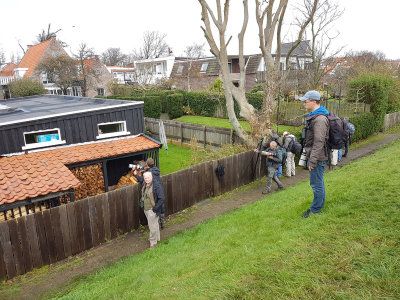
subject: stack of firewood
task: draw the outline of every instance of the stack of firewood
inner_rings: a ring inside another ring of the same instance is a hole
[[[137,183],[138,183],[138,181],[134,175],[133,170],[127,174],[126,175],[121,177],[117,184],[117,188],[121,188],[121,187],[129,185],[133,185]]]
[[[74,174],[76,178],[80,180],[81,184],[79,187],[74,189],[75,200],[77,200],[100,194],[105,192],[104,179],[103,174],[102,163],[99,163],[70,169],[73,174]]]

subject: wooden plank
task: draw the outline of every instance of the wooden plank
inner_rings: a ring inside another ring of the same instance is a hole
[[[81,212],[82,216],[82,220],[83,234],[84,240],[85,250],[89,249],[93,247],[92,236],[91,225],[89,213],[89,203],[88,199],[82,199],[84,200],[80,200],[82,206],[82,210]]]
[[[124,233],[129,231],[128,228],[128,203],[127,205],[128,197],[127,190],[126,188],[122,188],[121,191],[121,197],[122,215],[122,229]]]
[[[57,255],[57,260],[60,260],[65,258],[64,244],[63,239],[61,228],[60,216],[60,212],[59,207],[55,207],[51,209],[50,208],[50,213],[51,227],[53,231],[54,238],[54,242]],[[50,227],[49,230],[51,230]]]
[[[9,223],[8,221],[6,222],[0,222],[0,243],[2,250],[2,255],[0,259],[4,264],[5,268],[3,273],[6,273],[6,277],[8,278],[12,278],[16,276],[17,275],[16,266],[13,253],[9,230]]]
[[[97,246],[99,243],[98,233],[97,226],[97,213],[95,207],[95,197],[91,197],[87,199],[89,216],[90,226],[91,235],[92,241],[92,247]]]
[[[64,206],[66,206],[66,211],[68,222],[70,237],[71,255],[76,255],[74,254],[80,253],[80,248],[78,238],[77,222],[75,212],[75,207],[77,206],[77,202],[73,202],[68,204]]]
[[[174,213],[175,211],[175,205],[173,197],[173,185],[172,187],[173,176],[172,174],[168,174],[166,178],[167,194],[166,199],[167,197],[166,210],[167,214],[169,215]]]
[[[139,205],[139,201],[141,192],[140,189],[141,185],[139,184],[137,184],[132,187],[132,194],[133,214],[133,227],[134,229],[138,229],[139,228],[140,220],[140,211],[142,210]]]
[[[99,243],[104,243],[105,239],[104,220],[103,213],[102,200],[105,196],[105,194],[100,194],[102,195],[98,195],[95,199],[95,205],[97,220],[97,225],[98,237]]]
[[[3,281],[7,279],[6,266],[3,258],[4,256],[3,245],[0,238],[0,281]],[[0,229],[1,231],[1,227]]]
[[[23,251],[18,231],[18,227],[16,219],[13,219],[8,221],[9,231],[11,244],[14,257],[15,266],[16,270],[16,275],[21,275],[25,273],[25,269],[23,257]]]
[[[225,176],[224,176],[220,179],[219,180],[215,173],[215,169],[217,168],[219,162],[217,161],[219,160],[213,160],[211,165],[210,166],[212,173],[211,175],[212,181],[213,195],[214,197],[220,195],[221,193],[222,187],[221,189],[222,181],[223,181]]]
[[[57,261],[57,252],[55,242],[54,233],[52,229],[52,226],[50,212],[51,209],[50,209],[43,211],[44,228],[46,233],[46,237],[47,245],[49,251],[49,255],[50,263],[53,263]]]
[[[25,272],[25,273],[30,271],[33,269],[32,264],[32,262],[28,238],[26,226],[26,216],[17,219],[17,222],[18,234],[22,248],[22,254]]]
[[[41,253],[39,245],[39,241],[36,224],[35,219],[35,214],[31,214],[26,216],[26,224],[28,239],[30,250],[32,262],[32,266],[35,268],[40,268],[43,264]]]
[[[133,186],[130,186],[126,188],[127,198],[127,217],[128,217],[127,221],[127,225],[128,231],[133,231],[131,230],[135,229],[134,224],[134,190]]]
[[[85,234],[83,216],[82,209],[83,211],[83,203],[84,203],[81,199],[80,201],[74,202],[74,212],[76,220],[76,235],[75,239],[76,239],[79,251],[78,254],[86,249],[87,249],[85,243]]]
[[[111,239],[113,239],[117,237],[117,233],[116,214],[116,203],[115,199],[117,194],[116,195],[116,191],[113,191],[108,193],[108,201],[110,213],[110,227]]]
[[[122,219],[122,204],[121,193],[122,189],[120,189],[115,191],[116,193],[115,203],[116,211],[116,226],[118,235],[122,233],[122,226],[123,228]]]
[[[70,233],[70,227],[67,212],[66,205],[61,205],[60,207],[59,205],[60,221],[60,226],[63,242],[65,256],[68,257],[72,255],[72,249]]]
[[[109,206],[108,197],[109,193],[105,193],[103,198],[101,198],[102,209],[103,211],[104,237],[106,241],[111,240],[110,221],[110,210]]]
[[[41,258],[43,265],[47,265],[50,264],[49,249],[47,242],[46,233],[46,229],[44,225],[44,219],[43,212],[39,212],[41,213],[35,213],[34,215],[38,240],[38,242],[40,250]]]

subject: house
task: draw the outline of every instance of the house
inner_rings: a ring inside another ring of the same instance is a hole
[[[29,78],[34,79],[43,83],[44,87],[48,92],[49,94],[58,95],[62,95],[62,90],[55,83],[50,81],[46,73],[39,70],[38,67],[41,61],[50,55],[54,57],[61,55],[68,55],[64,49],[55,38],[52,38],[36,45],[30,46],[19,64],[14,70],[14,79]],[[108,84],[113,78],[105,66],[97,56],[84,61],[85,68],[84,72],[79,68],[81,72],[81,77],[70,87],[67,90],[68,95],[75,96],[81,96],[84,94],[88,97],[93,97],[97,95],[106,96],[112,94],[108,90]],[[86,91],[83,93],[83,89]]]
[[[148,59],[134,61],[135,70],[136,70],[134,82],[140,84],[154,84],[164,79],[169,79],[170,77],[173,66],[174,66],[175,56],[169,56],[163,57],[158,58]]]
[[[81,73],[81,79],[79,85],[82,89],[85,89],[85,96],[87,97],[104,96],[108,96],[112,94],[109,88],[109,84],[113,79],[113,78],[106,66],[105,66],[97,55],[95,57],[88,59],[84,61],[85,69],[85,74]]]
[[[123,85],[128,84],[132,84],[135,78],[135,68],[133,67],[112,66],[106,66],[107,70],[111,73],[112,78],[119,84]]]
[[[68,55],[62,46],[58,42],[55,37],[38,44],[29,46],[29,47],[21,61],[18,65],[14,70],[15,79],[30,78],[42,82],[45,88],[49,94],[62,94],[61,89],[54,84],[55,83],[49,81],[46,74],[42,72],[38,69],[39,64],[45,57],[50,56],[56,57],[62,54],[64,55]]]
[[[188,58],[181,57],[177,57],[171,73],[171,78],[174,82],[174,86],[178,89],[197,91],[208,89],[211,83],[215,81],[220,75],[220,67],[217,59],[213,57],[203,58],[192,60]],[[256,75],[259,65],[261,57],[260,55],[245,55],[246,83],[246,91],[249,91],[257,84]],[[229,71],[231,75],[232,82],[236,85],[238,84],[240,78],[239,67],[239,57],[232,55],[228,57],[229,61],[228,60]]]
[[[144,130],[143,102],[53,95],[41,95],[13,99],[2,101],[0,108],[0,133],[2,140],[0,147],[0,220],[21,215],[106,192],[115,187],[121,177],[128,172],[130,163],[152,157],[158,166],[158,152],[161,144],[143,134]]]
[[[11,81],[15,80],[14,73],[14,71],[17,66],[16,64],[12,63],[7,63],[0,71],[0,99],[5,99],[10,98],[10,94],[8,86]]]

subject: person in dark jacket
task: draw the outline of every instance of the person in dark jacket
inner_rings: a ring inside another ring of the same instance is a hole
[[[154,180],[151,172],[144,172],[143,175],[144,183],[142,187],[142,191],[141,206],[143,206],[144,212],[146,216],[148,223],[150,234],[149,236],[150,248],[154,248],[158,241],[160,241],[160,236],[159,217],[163,210],[165,198],[162,186],[161,181]]]
[[[152,174],[153,180],[158,182],[161,186],[162,189],[162,184],[160,176],[160,171],[158,167],[154,165],[154,161],[153,158],[148,158],[146,161],[146,166],[148,167],[145,172],[151,172]],[[165,217],[165,206],[163,203],[161,214],[160,212],[159,218],[159,222],[161,229],[164,229]],[[136,171],[135,169],[134,174],[137,179],[139,183],[143,183],[144,180],[143,177],[138,175],[137,170]]]
[[[324,206],[326,196],[325,192],[324,177],[325,166],[328,160],[328,154],[327,141],[329,137],[329,122],[327,116],[329,114],[326,108],[320,105],[320,92],[313,90],[308,92],[302,97],[298,99],[304,102],[304,107],[311,112],[306,116],[306,120],[304,148],[306,153],[308,168],[310,172],[310,186],[313,188],[314,198],[310,208],[302,216],[303,218],[307,218],[312,214],[319,213]]]
[[[272,130],[269,138],[265,144],[263,145],[265,150],[266,149],[269,148],[272,141],[274,141],[277,143],[278,147],[282,147],[283,145],[283,138],[278,135],[277,131],[273,130]],[[282,175],[282,173],[283,165],[284,161],[282,161],[275,172],[279,179]]]
[[[265,194],[271,192],[272,179],[273,180],[277,183],[279,189],[283,189],[284,188],[278,177],[275,172],[278,168],[282,161],[282,152],[277,150],[277,146],[278,148],[277,142],[273,141],[269,142],[269,146],[265,151],[261,151],[261,155],[267,156],[267,161],[266,161],[268,173],[267,185],[265,189],[262,193]],[[254,148],[254,152],[259,152],[259,150]]]

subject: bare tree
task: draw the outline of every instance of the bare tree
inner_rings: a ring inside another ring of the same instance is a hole
[[[143,43],[142,47],[133,51],[133,56],[135,60],[139,60],[157,58],[169,55],[173,52],[166,42],[166,34],[163,34],[157,31],[146,31],[143,36]]]
[[[338,4],[333,2],[335,0],[324,0],[318,3],[315,13],[312,18],[310,23],[311,41],[312,67],[311,73],[312,77],[312,88],[317,88],[320,84],[321,79],[326,75],[326,69],[321,68],[322,61],[328,57],[336,57],[343,49],[343,47],[333,50],[331,49],[332,41],[339,36],[339,32],[332,33],[333,25],[343,14],[344,10],[340,9]],[[304,9],[299,9],[303,14],[305,16],[309,16],[311,13],[314,6],[313,0],[305,0],[305,5]]]
[[[62,90],[63,94],[65,95],[67,94],[67,90],[78,78],[78,74],[77,70],[76,61],[65,54],[62,54],[56,57],[48,56],[38,63],[37,69],[39,72],[46,73],[48,81],[53,83]]]
[[[4,51],[1,47],[0,49],[0,66],[6,63],[6,59]]]
[[[88,47],[86,43],[81,43],[78,48],[77,53],[73,55],[74,59],[77,61],[78,65],[81,82],[82,94],[83,98],[87,96],[88,88],[88,80],[89,76],[96,76],[95,72],[96,71],[91,68],[87,66],[87,60],[92,58],[95,56],[93,48]]]
[[[120,48],[109,48],[104,52],[102,53],[101,58],[102,62],[106,65],[108,66],[112,66],[125,65],[129,57],[125,54],[123,54]]]
[[[229,7],[230,1],[226,0],[223,9],[220,0],[216,0],[216,13],[211,9],[206,0],[199,0],[202,10],[202,20],[204,24],[202,28],[211,51],[217,59],[219,63],[221,71],[221,78],[224,84],[224,89],[229,120],[237,133],[247,144],[253,144],[256,136],[266,136],[270,131],[272,127],[272,120],[275,104],[275,99],[281,78],[279,72],[281,52],[281,31],[288,0],[279,0],[278,7],[274,9],[274,5],[275,1],[263,1],[255,0],[256,8],[256,19],[258,26],[258,31],[260,47],[265,64],[266,74],[264,89],[264,98],[261,111],[257,112],[254,107],[250,104],[246,98],[245,91],[245,61],[243,51],[243,42],[249,18],[248,9],[248,0],[243,0],[243,21],[241,30],[238,35],[239,45],[239,61],[240,77],[238,87],[234,86],[230,77],[228,63],[227,47],[231,39],[230,36],[226,42],[225,37],[229,14]],[[297,38],[285,59],[288,66],[289,58],[294,49],[299,45],[302,39],[304,31],[315,11],[314,9],[305,21],[299,21],[299,30]],[[234,99],[237,103],[240,110],[240,115],[247,120],[252,130],[252,135],[249,136],[243,129],[239,123],[234,111]],[[272,54],[272,45],[276,34],[277,44],[277,57],[275,60]],[[219,44],[214,38],[211,24],[210,20],[218,32]],[[319,0],[314,0],[316,6]]]
[[[190,79],[192,67],[192,64],[194,60],[198,60],[200,58],[204,57],[204,44],[200,44],[194,43],[191,45],[187,46],[184,52],[186,56],[188,64],[187,79],[187,90],[191,92]]]

